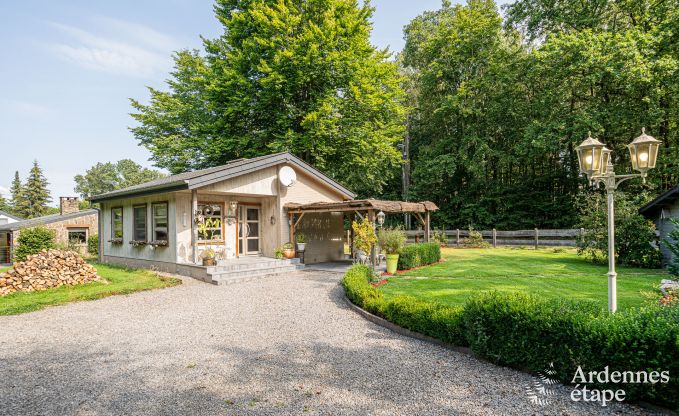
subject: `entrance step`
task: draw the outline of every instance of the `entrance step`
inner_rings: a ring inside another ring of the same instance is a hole
[[[257,257],[255,258],[245,258],[230,260],[219,261],[217,266],[207,268],[207,282],[217,285],[223,285],[249,281],[264,278],[278,276],[294,272],[305,267],[300,263],[299,259],[276,259]]]

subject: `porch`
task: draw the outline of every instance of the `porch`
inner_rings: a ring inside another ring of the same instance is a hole
[[[235,258],[223,260],[218,260],[216,266],[203,266],[191,264],[178,264],[178,274],[185,275],[216,285],[224,285],[249,281],[262,278],[273,277],[296,271],[305,268],[299,258],[289,259],[278,259],[261,256],[244,256]]]

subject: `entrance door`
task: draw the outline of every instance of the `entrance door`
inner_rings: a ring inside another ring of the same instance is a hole
[[[238,209],[239,213],[238,230],[239,239],[238,243],[239,247],[238,251],[240,255],[258,255],[260,251],[260,208],[258,207],[243,205],[239,205]]]

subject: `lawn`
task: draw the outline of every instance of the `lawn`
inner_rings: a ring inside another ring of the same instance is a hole
[[[134,270],[99,264],[94,264],[100,277],[104,278],[106,282],[96,282],[75,286],[63,286],[59,288],[36,292],[19,292],[0,298],[0,315],[13,315],[38,310],[47,306],[58,305],[76,301],[98,299],[109,296],[121,294],[127,294],[139,291],[174,286],[182,282],[178,279],[166,278],[145,270]],[[7,271],[4,267],[0,272]]]
[[[485,291],[517,292],[532,293],[551,298],[566,298],[576,300],[592,300],[607,306],[607,266],[593,264],[580,257],[572,250],[499,248],[495,249],[443,249],[444,262],[410,271],[398,277],[389,278],[389,283],[380,288],[387,298],[399,295],[410,295],[418,298],[452,304],[461,304],[473,294]],[[664,270],[655,270],[618,267],[618,307],[630,307],[657,300],[657,288],[661,279],[668,277]]]

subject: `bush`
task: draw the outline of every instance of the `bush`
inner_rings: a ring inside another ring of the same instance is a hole
[[[401,250],[397,266],[399,270],[406,270],[421,266],[432,264],[441,260],[441,249],[438,243],[419,243],[406,246]]]
[[[460,245],[467,248],[486,248],[490,247],[490,244],[484,241],[482,233],[470,227],[468,233],[468,237],[460,240]]]
[[[464,307],[463,324],[468,343],[475,353],[499,364],[525,368],[535,372],[542,371],[552,362],[559,378],[565,383],[570,383],[579,365],[585,371],[603,371],[607,365],[611,371],[669,371],[672,378],[669,383],[609,385],[595,382],[591,387],[602,389],[624,389],[629,400],[645,400],[679,409],[679,399],[675,394],[679,387],[679,347],[679,308],[654,306],[626,310],[613,314],[594,304],[587,302],[545,301],[533,296],[489,293],[470,300]]]
[[[88,253],[92,255],[98,255],[99,245],[99,238],[97,234],[96,234],[89,236],[87,243],[88,247]]]
[[[25,261],[28,256],[39,253],[40,251],[55,248],[55,231],[43,227],[27,228],[20,231],[17,241],[17,247],[14,254],[16,261]]]
[[[378,241],[381,248],[386,251],[387,254],[399,254],[405,245],[406,239],[405,231],[401,228],[381,228],[378,233]]]
[[[642,203],[623,193],[618,191],[615,195],[615,245],[617,261],[628,266],[647,268],[660,268],[661,254],[656,244],[655,224],[638,214],[638,207]],[[608,258],[608,230],[607,219],[606,196],[599,193],[583,195],[578,202],[578,206],[580,213],[580,227],[584,229],[586,233],[577,241],[578,253],[596,263],[605,263]]]
[[[400,296],[387,301],[380,291],[369,284],[371,270],[368,266],[356,265],[348,271],[342,282],[349,299],[359,306],[400,326],[458,346],[469,346],[474,353],[496,363],[526,369],[535,372],[544,371],[552,362],[561,382],[568,385],[572,380],[579,365],[585,371],[603,371],[607,365],[610,371],[670,371],[670,383],[611,384],[589,383],[587,388],[608,389],[624,389],[628,400],[644,400],[679,410],[679,397],[675,394],[679,387],[679,306],[653,306],[624,310],[612,315],[596,303],[555,300],[543,300],[535,296],[516,294],[485,293],[469,300],[464,306],[458,307],[420,300],[409,296]]]

